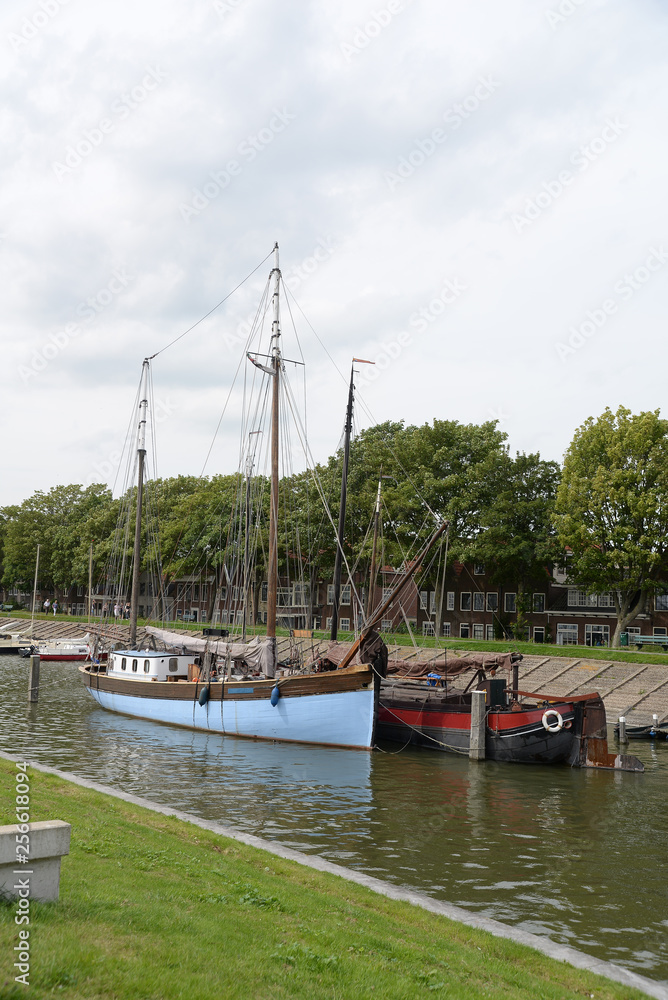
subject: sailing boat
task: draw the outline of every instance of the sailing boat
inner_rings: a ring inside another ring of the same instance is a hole
[[[79,668],[88,691],[101,707],[128,715],[191,728],[260,739],[303,742],[320,745],[370,749],[374,743],[376,713],[373,665],[356,664],[328,672],[292,673],[278,668],[276,639],[278,578],[279,394],[282,373],[279,292],[281,282],[278,243],[273,250],[271,348],[268,366],[251,360],[272,378],[272,418],[267,619],[267,638],[256,637],[246,644],[186,638],[182,634],[156,629],[148,630],[171,650],[137,649],[137,636],[141,524],[146,432],[148,360],[143,363],[137,439],[138,470],[129,649],[110,651],[107,667],[93,663]],[[231,666],[235,661],[247,665],[236,673]]]

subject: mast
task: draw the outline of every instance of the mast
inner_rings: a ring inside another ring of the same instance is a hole
[[[147,383],[149,362],[146,358],[143,363],[140,391],[138,435],[138,463],[137,496],[135,529],[130,617],[130,649],[134,649],[136,645],[138,606],[140,567],[141,525],[144,475],[146,418],[148,402],[147,397]]]
[[[30,636],[33,636],[34,617],[36,608],[36,597],[39,565],[40,545],[38,542],[37,547],[33,594],[32,605],[31,628]]]
[[[88,620],[90,624],[92,612],[92,576],[93,554],[93,543],[91,540],[89,551],[89,563],[88,586]]]
[[[347,493],[347,482],[354,396],[354,368],[351,364],[351,373],[344,431],[344,449],[337,541],[334,571],[334,587],[330,639],[336,642],[338,630],[338,618],[341,584],[342,549],[344,536]]]
[[[377,573],[377,544],[380,514],[382,477],[379,478],[376,502],[374,516],[374,522],[370,576],[370,585],[369,594],[367,602],[366,617],[370,618],[374,608],[375,585]]]
[[[272,304],[273,311],[271,359],[273,378],[272,397],[271,470],[268,579],[267,608],[267,634],[270,644],[271,665],[275,673],[277,659],[276,650],[276,617],[278,582],[278,556],[277,545],[278,511],[279,451],[279,395],[281,366],[280,343],[279,287],[280,283],[279,254],[278,242],[274,247],[273,287]]]

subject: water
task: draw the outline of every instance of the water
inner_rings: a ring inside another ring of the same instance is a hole
[[[418,890],[619,964],[668,984],[668,894],[666,864],[668,853],[668,744],[633,743],[630,749],[646,763],[644,775],[473,762],[461,757],[384,745],[385,752],[361,752],[255,742],[174,728],[115,715],[99,708],[84,689],[75,664],[42,663],[39,705],[27,707],[27,661],[6,657],[0,658],[0,749],[134,793]]]

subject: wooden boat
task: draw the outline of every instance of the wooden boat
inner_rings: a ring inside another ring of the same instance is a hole
[[[378,682],[369,663],[325,673],[314,672],[278,675],[276,643],[278,571],[278,470],[279,384],[283,373],[280,346],[279,290],[280,274],[277,244],[271,273],[273,314],[270,365],[249,358],[272,379],[272,445],[267,618],[267,639],[246,644],[234,652],[225,640],[206,642],[201,662],[182,633],[176,636],[171,652],[136,648],[142,500],[147,403],[148,359],[143,363],[137,438],[138,468],[137,499],[130,621],[130,648],[110,651],[107,667],[95,662],[80,668],[85,685],[98,704],[107,709],[160,722],[255,738],[369,749],[374,745]],[[228,663],[219,676],[217,667],[219,662]],[[236,672],[230,665],[231,659],[241,666]]]
[[[605,707],[598,692],[569,698],[508,689],[504,678],[488,678],[480,675],[475,678],[475,690],[485,692],[484,755],[486,759],[518,763],[550,764],[563,763],[579,767],[601,767],[623,770],[641,771],[645,768],[636,757],[624,754],[611,754],[608,749]],[[456,692],[418,680],[388,678],[382,682],[377,727],[379,738],[427,747],[431,749],[468,755],[471,745],[472,691]]]

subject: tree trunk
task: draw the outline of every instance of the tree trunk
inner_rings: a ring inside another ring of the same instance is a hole
[[[611,644],[612,648],[620,648],[620,637],[630,622],[640,613],[645,609],[649,596],[649,591],[641,590],[637,599],[633,604],[629,597],[622,598],[618,593],[615,593],[615,604],[617,615],[617,620]]]

